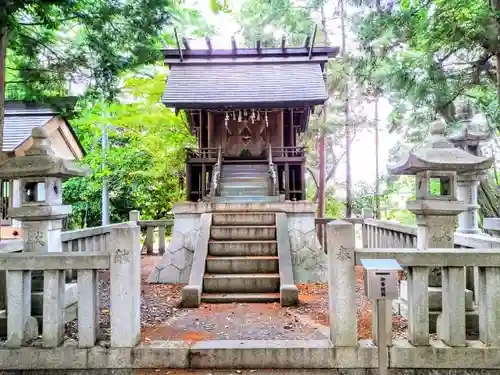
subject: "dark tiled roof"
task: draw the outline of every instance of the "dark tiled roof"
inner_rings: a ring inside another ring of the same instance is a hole
[[[320,64],[308,63],[268,64],[227,64],[187,65],[177,64],[172,66],[167,82],[166,89],[162,99],[165,105],[181,109],[198,108],[237,107],[257,107],[261,108],[275,106],[285,107],[306,106],[323,104],[327,98],[324,78]]]
[[[8,152],[14,150],[27,139],[31,136],[32,129],[36,127],[41,127],[58,114],[48,108],[24,107],[25,106],[10,105],[6,103],[4,123],[3,146],[3,151]]]

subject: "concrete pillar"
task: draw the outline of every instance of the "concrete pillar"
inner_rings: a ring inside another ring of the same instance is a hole
[[[80,270],[78,273],[78,325],[78,346],[81,348],[90,348],[94,347],[96,342],[99,331],[99,296],[97,284],[97,270]]]
[[[500,346],[500,291],[498,286],[500,285],[500,269],[492,267],[479,267],[479,281],[480,299],[478,308],[479,312],[479,339],[487,346]]]
[[[64,337],[65,287],[65,272],[58,270],[52,270],[50,271],[45,271],[43,276],[44,280],[43,309],[43,346],[47,348],[55,348],[64,342]]]
[[[442,312],[439,316],[437,322],[437,333],[439,338],[448,346],[466,346],[466,338],[465,293],[465,267],[443,267],[442,298]]]
[[[133,210],[129,212],[129,221],[136,222],[140,220],[140,211],[136,210]]]
[[[477,201],[477,197],[479,182],[479,177],[475,175],[459,175],[457,184],[458,190],[458,199],[467,204],[467,211],[463,212],[459,214],[459,225],[457,229],[457,233],[472,234],[477,234],[481,233],[478,224],[478,213],[479,205]]]
[[[355,260],[355,236],[353,224],[340,220],[336,220],[326,224],[328,258],[329,288],[330,324],[330,339],[335,346],[357,346],[357,316],[356,293]]]
[[[20,181],[18,180],[11,180],[9,193],[11,194],[11,198],[10,205],[11,208],[15,208],[20,207],[21,199]],[[12,221],[12,227],[15,228],[21,228],[22,226],[21,221],[13,219],[11,219]]]
[[[6,345],[10,348],[18,348],[27,341],[37,338],[38,334],[38,324],[35,318],[31,317],[31,271],[9,271],[7,274],[8,307],[7,305],[7,340]]]
[[[109,250],[111,258],[110,273],[111,315],[111,347],[134,347],[140,340],[140,254],[141,250],[140,245],[140,227],[134,224],[130,223],[122,226],[112,228],[109,240]]]

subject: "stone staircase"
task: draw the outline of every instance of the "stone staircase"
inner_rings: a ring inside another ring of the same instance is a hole
[[[231,203],[264,202],[277,201],[280,197],[269,196],[269,185],[268,164],[226,164],[222,166],[219,190],[220,196],[216,197],[216,202]]]
[[[272,213],[246,212],[227,213],[214,213],[210,230],[210,238],[202,289],[201,301],[212,303],[237,302],[280,302],[280,278],[278,261],[276,215]],[[253,193],[257,193],[257,185]]]

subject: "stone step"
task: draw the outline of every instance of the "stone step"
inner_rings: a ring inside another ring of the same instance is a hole
[[[222,166],[222,170],[228,170],[232,171],[236,170],[267,170],[268,168],[268,164],[266,163],[267,164],[261,163],[263,164],[237,164],[229,165],[231,164],[226,164]]]
[[[232,303],[236,302],[245,303],[267,303],[280,302],[280,293],[226,293],[222,294],[212,293],[203,293],[201,296],[201,301],[207,303]]]
[[[268,172],[268,168],[266,167],[267,168],[257,169],[222,169],[221,173],[225,175],[226,174],[267,174]]]
[[[268,168],[266,167],[267,168],[257,169],[225,169],[223,168],[221,172],[223,174],[267,174],[268,172]]]
[[[269,194],[269,190],[267,186],[263,186],[265,187],[255,187],[250,189],[246,188],[240,188],[238,187],[234,188],[230,187],[232,188],[227,187],[220,189],[220,196],[266,196]]]
[[[268,183],[269,179],[270,178],[266,175],[252,176],[245,175],[227,176],[221,175],[220,182],[221,186],[227,183],[235,184],[240,183],[248,183],[252,184],[263,183]]]
[[[241,274],[275,273],[279,273],[278,256],[257,256],[253,257],[237,256],[227,256],[223,257],[217,256],[208,256],[206,262],[206,272],[212,274],[226,274],[230,273]]]
[[[220,196],[215,198],[216,203],[259,203],[279,202],[280,198],[279,196]]]
[[[276,221],[276,215],[273,213],[258,212],[246,213],[235,212],[233,213],[213,213],[212,220],[212,225],[275,225]]]
[[[249,195],[251,195],[250,192],[255,191],[259,192],[263,191],[267,192],[269,191],[268,186],[268,184],[264,182],[252,183],[253,184],[247,183],[242,184],[240,183],[234,183],[229,182],[222,184],[219,186],[219,190],[222,191],[244,191],[249,192]]]
[[[203,284],[203,292],[208,293],[243,293],[247,292],[258,293],[278,293],[280,285],[280,278],[278,273],[266,273],[262,274],[205,274]]]
[[[216,240],[276,240],[276,226],[247,226],[211,226],[211,239]]]
[[[210,241],[209,244],[208,254],[211,256],[277,256],[277,241],[269,240],[271,241]]]
[[[239,178],[248,178],[254,180],[258,179],[261,180],[269,180],[269,177],[267,173],[244,173],[236,172],[234,173],[222,173],[220,178],[222,179],[220,180],[231,180]]]

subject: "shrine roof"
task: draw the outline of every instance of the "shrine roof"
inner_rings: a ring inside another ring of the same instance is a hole
[[[325,63],[338,52],[338,48],[322,47],[307,48],[299,47],[296,48],[243,48],[223,50],[212,50],[172,49],[164,50],[165,62],[171,68],[162,100],[165,105],[179,109],[269,108],[290,108],[323,104],[328,97],[323,72]]]
[[[11,152],[15,150],[27,140],[31,137],[33,128],[43,127],[53,119],[61,115],[60,111],[52,105],[19,101],[6,101],[5,106],[3,143],[2,148],[4,152]],[[74,130],[67,121],[63,119],[77,144],[83,154],[85,152]]]

